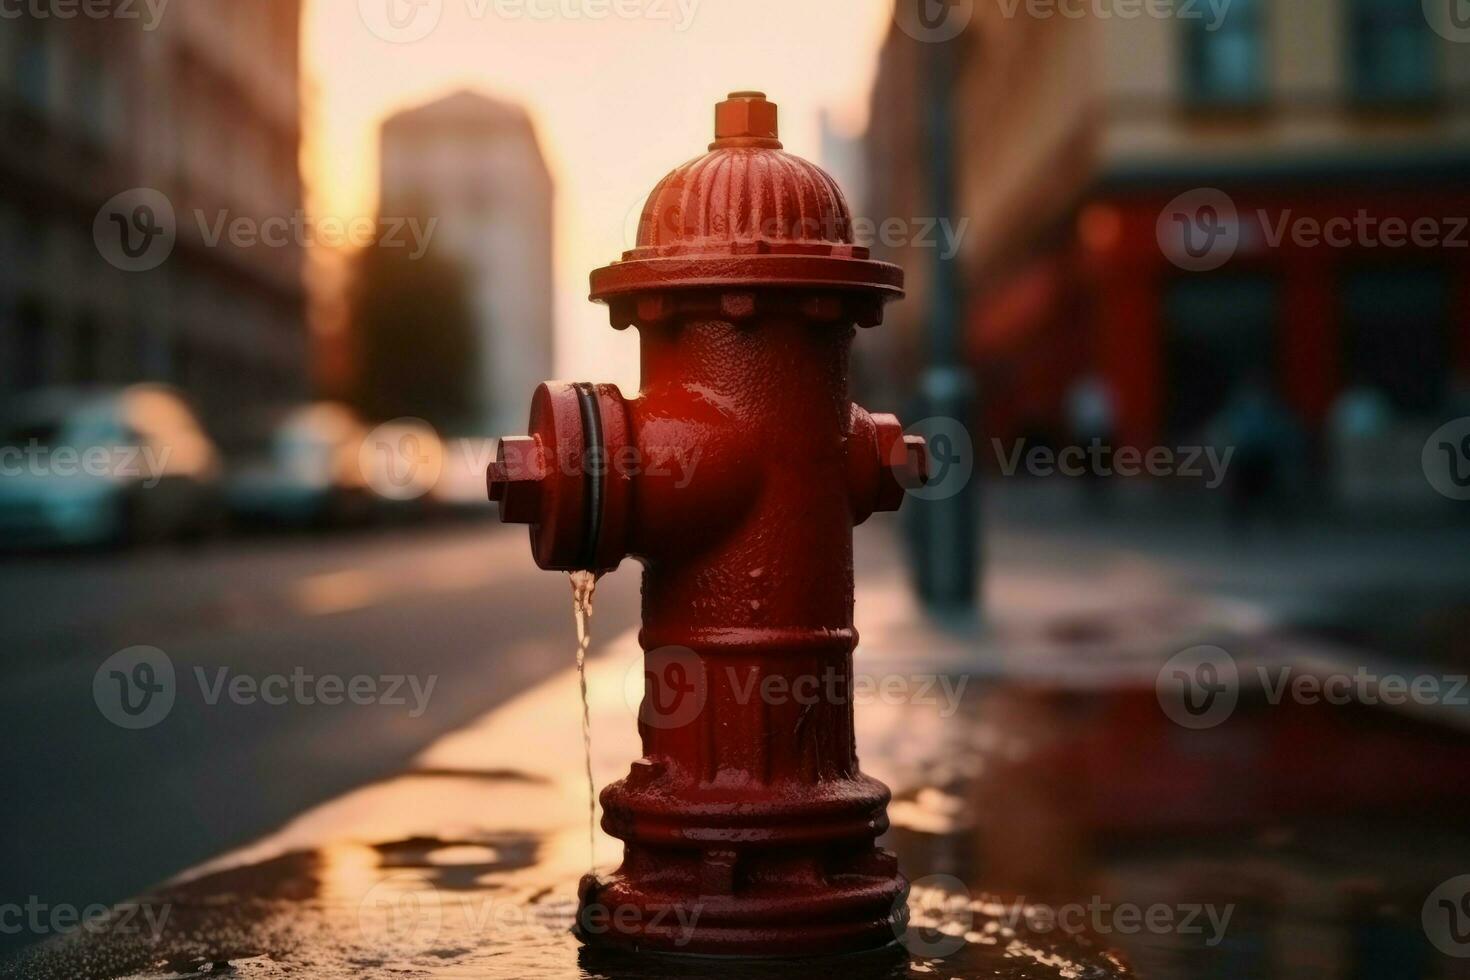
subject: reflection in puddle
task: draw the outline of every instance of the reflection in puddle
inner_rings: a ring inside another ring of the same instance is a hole
[[[470,865],[485,866],[495,864],[499,859],[499,852],[494,848],[478,845],[452,845],[432,851],[426,858],[428,864],[450,866]]]

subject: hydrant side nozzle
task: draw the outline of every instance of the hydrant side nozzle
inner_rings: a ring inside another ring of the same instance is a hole
[[[496,457],[487,470],[487,490],[489,499],[499,504],[501,520],[505,522],[518,523],[534,520],[539,513],[541,484],[546,472],[544,455],[539,438],[532,436],[505,437],[497,440]]]
[[[487,488],[490,499],[499,503],[501,522],[529,524],[533,555],[541,569],[610,571],[625,557],[626,517],[631,490],[616,462],[631,441],[625,401],[614,385],[554,382],[540,385],[533,399],[528,435],[501,439],[497,458],[487,469]]]
[[[903,439],[905,458],[905,472],[913,480],[911,484],[905,483],[906,490],[928,485],[930,475],[930,461],[925,436],[913,434],[906,434]]]
[[[901,421],[891,414],[881,413],[872,415],[876,436],[879,477],[874,512],[898,511],[907,492],[924,485],[928,474],[928,460],[927,445],[924,436],[904,433]]]

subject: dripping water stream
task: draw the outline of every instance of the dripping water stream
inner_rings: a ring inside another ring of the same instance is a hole
[[[595,875],[595,827],[596,795],[592,771],[591,754],[590,712],[586,674],[586,656],[590,646],[590,623],[593,611],[593,599],[598,576],[590,571],[580,570],[569,573],[577,638],[576,662],[580,689],[582,716],[581,721],[584,746],[585,771],[588,799],[589,871]]]

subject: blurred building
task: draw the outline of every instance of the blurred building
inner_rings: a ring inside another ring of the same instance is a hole
[[[382,126],[380,213],[386,217],[418,217],[437,221],[432,234],[432,248],[457,260],[467,274],[478,321],[479,399],[484,434],[518,431],[525,424],[525,407],[540,380],[553,375],[552,243],[553,185],[531,122],[523,108],[472,92],[461,91],[389,118]]]
[[[1143,447],[1199,437],[1243,383],[1263,379],[1309,433],[1322,433],[1342,392],[1367,391],[1402,418],[1441,415],[1470,377],[1470,47],[1433,30],[1418,0],[1233,0],[1228,4],[1162,5],[1194,16],[1150,16],[1157,5],[1022,3],[978,3],[956,45],[961,63],[955,105],[959,213],[970,220],[963,239],[967,352],[980,379],[987,436],[1066,435],[1068,390],[1093,373],[1112,391],[1119,442]],[[923,75],[933,47],[901,29],[898,17],[883,50],[868,140],[870,216],[925,215]],[[930,262],[923,244],[884,249],[879,254],[908,268],[911,301],[898,305],[868,350],[910,380],[917,370]],[[1187,232],[1196,248],[1228,251],[1189,255]]]
[[[110,384],[152,379],[176,384],[195,402],[213,433],[229,446],[247,407],[297,400],[307,392],[309,366],[299,235],[281,245],[240,247],[215,233],[223,220],[296,219],[301,209],[299,60],[300,0],[261,0],[246,4],[165,6],[155,24],[143,4],[132,7],[132,17],[58,16],[31,6],[0,29],[0,108],[5,134],[0,150],[0,386],[8,392],[49,385]],[[163,193],[176,215],[177,241],[167,260],[147,271],[125,272],[108,262],[92,233],[99,208],[116,194],[141,186]]]
[[[818,115],[819,139],[819,157],[821,165],[837,182],[853,208],[859,207],[868,200],[867,190],[865,145],[862,133],[850,134],[842,131],[828,110],[822,108]]]

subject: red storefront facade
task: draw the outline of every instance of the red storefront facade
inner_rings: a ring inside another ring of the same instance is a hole
[[[1192,435],[1248,374],[1265,381],[1310,433],[1320,432],[1338,395],[1350,384],[1375,386],[1405,415],[1431,415],[1470,377],[1470,191],[1439,176],[1415,186],[1305,178],[1282,181],[1211,180],[1207,184],[1157,180],[1098,185],[1047,247],[984,293],[972,311],[969,349],[987,397],[986,432],[1002,438],[1066,432],[1066,392],[1075,380],[1091,371],[1106,381],[1114,396],[1119,444],[1147,447]],[[1236,214],[1220,221],[1229,233],[1218,267],[1202,271],[1174,250],[1167,224],[1174,201],[1189,207],[1204,185],[1222,191]]]

